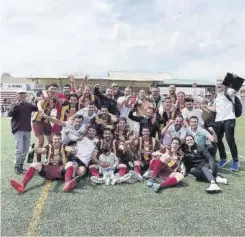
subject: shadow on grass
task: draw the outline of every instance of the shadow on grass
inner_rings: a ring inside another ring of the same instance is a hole
[[[25,194],[25,193],[33,190],[36,189],[43,187],[45,184],[45,179],[43,182],[39,184],[26,189],[25,190],[23,193],[17,193],[20,195]]]
[[[97,186],[97,185],[93,183],[88,179],[90,178],[85,177],[85,178],[83,177],[81,178],[77,178],[76,180],[77,182],[75,188],[68,193],[75,194],[81,194],[81,192],[77,192],[76,190],[87,189],[89,187],[93,187],[93,188]],[[55,181],[55,183],[53,189],[52,188],[51,192],[59,193],[63,193],[62,189],[64,185],[64,181]]]
[[[187,187],[189,186],[189,183],[185,182],[180,182],[182,183],[178,183],[177,185],[164,188],[164,187],[160,189],[157,193],[160,193],[167,189],[177,189]]]

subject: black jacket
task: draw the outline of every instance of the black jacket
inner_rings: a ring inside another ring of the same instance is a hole
[[[186,167],[187,171],[194,167],[202,167],[208,163],[211,169],[215,166],[215,162],[214,158],[213,158],[205,147],[195,144],[191,149],[191,151],[188,150],[187,146],[183,147],[184,155],[183,161]]]
[[[98,97],[100,100],[100,106],[104,105],[105,106],[108,108],[109,113],[114,114],[112,115],[117,115],[117,101],[113,100],[115,99],[110,99],[103,95],[99,90],[99,88],[95,87],[94,90],[94,95]]]
[[[134,121],[139,122],[140,126],[140,136],[142,135],[142,131],[143,127],[148,127],[150,131],[150,136],[152,137],[156,137],[156,134],[159,133],[160,129],[159,125],[157,121],[153,124],[152,122],[152,118],[149,118],[141,116],[137,116],[133,115],[134,111],[135,110],[131,110],[129,113],[128,118]]]

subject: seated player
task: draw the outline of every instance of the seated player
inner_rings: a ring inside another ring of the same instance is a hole
[[[136,153],[138,153],[138,158],[134,163],[134,170],[131,170],[130,172],[132,176],[133,177],[137,180],[139,181],[143,181],[143,178],[141,174],[142,173],[142,169],[147,170],[150,164],[151,158],[152,160],[151,154],[161,148],[160,143],[155,138],[151,137],[150,136],[150,131],[148,127],[144,127],[142,130],[142,136],[135,140],[135,144],[134,145],[136,149]]]
[[[129,169],[133,168],[133,163],[135,159],[134,153],[133,152],[131,146],[134,143],[135,137],[133,133],[129,133],[127,138],[121,134],[113,140],[113,151],[119,159],[118,171],[111,182],[114,186],[115,183],[122,183],[127,181],[133,176],[129,173],[127,173]]]
[[[98,158],[102,153],[102,147],[106,144],[110,147],[111,151],[113,147],[113,135],[111,130],[109,129],[104,129],[103,135],[103,139],[101,139],[97,142],[92,155],[91,165],[89,167],[90,172],[92,176],[95,176],[99,177],[99,165],[98,167],[99,162]]]
[[[83,136],[82,140],[76,142],[75,151],[75,153],[71,158],[66,165],[66,169],[67,177],[69,180],[73,180],[72,183],[76,183],[76,179],[74,178],[75,174],[78,177],[82,177],[86,174],[88,166],[91,160],[93,152],[98,141],[96,137],[96,131],[95,127],[91,126],[89,126],[86,133],[86,130],[85,132],[86,136]]]
[[[114,177],[114,173],[119,163],[119,160],[113,152],[112,153],[110,147],[108,144],[104,144],[102,148],[102,153],[99,157],[99,161],[98,165],[99,169],[99,173],[104,177],[101,178],[97,176],[92,176],[91,179],[94,183],[105,183],[106,185],[110,185],[112,180]]]
[[[164,188],[168,188],[168,187],[177,185],[180,182],[184,179],[184,175],[180,172],[181,165],[181,160],[183,156],[183,154],[180,150],[181,141],[177,138],[173,138],[171,144],[170,148],[168,148],[164,149],[164,153],[160,153],[159,157],[152,160],[148,172],[150,171],[151,173],[151,177],[148,181],[147,183],[148,187],[153,187],[153,190],[156,192]],[[160,179],[160,183],[155,182],[158,179]]]
[[[25,187],[28,183],[33,177],[37,171],[42,178],[53,180],[65,180],[65,184],[63,190],[63,191],[67,192],[74,188],[75,184],[76,183],[69,178],[69,172],[70,171],[66,172],[65,166],[67,162],[67,158],[68,152],[74,152],[74,148],[61,144],[61,134],[54,134],[52,140],[52,145],[50,144],[42,148],[34,148],[35,153],[42,154],[46,154],[47,158],[47,164],[36,163],[32,163],[21,181],[17,182],[16,180],[12,179],[10,181],[11,186],[16,190],[21,193],[25,191]]]
[[[227,184],[227,179],[219,176],[217,174],[217,165],[214,160],[214,159],[210,154],[205,147],[198,145],[195,141],[193,136],[191,135],[187,135],[185,141],[185,146],[183,147],[184,155],[183,161],[186,167],[187,171],[188,172],[194,176],[199,181],[206,181],[210,182],[210,186],[205,190],[209,193],[211,193],[220,192],[221,190],[217,183],[223,184]]]

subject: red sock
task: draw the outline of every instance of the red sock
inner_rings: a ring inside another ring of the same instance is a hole
[[[141,175],[141,166],[137,165],[134,166],[134,171],[139,174]]]
[[[65,174],[65,182],[70,181],[72,179],[73,175],[74,168],[71,166],[67,168]]]
[[[148,170],[150,171],[154,171],[154,169],[157,164],[159,160],[157,159],[152,159],[149,166]]]
[[[31,180],[35,173],[35,168],[31,167],[30,167],[25,174],[22,180],[21,181],[21,182],[25,187],[30,180]]]
[[[160,160],[158,160],[155,162],[155,166],[152,174],[152,178],[155,179],[156,179],[156,178],[161,171],[163,169],[164,165]]]
[[[178,183],[175,177],[171,177],[161,183],[160,186],[160,187],[164,188],[172,186],[174,186]]]
[[[119,169],[119,176],[121,177],[125,175],[127,170],[126,167],[122,167],[120,168]]]
[[[93,168],[89,168],[91,175],[94,176],[99,177],[99,175],[100,177],[99,172],[96,168],[92,167]]]

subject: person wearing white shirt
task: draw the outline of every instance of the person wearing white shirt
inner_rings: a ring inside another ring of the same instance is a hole
[[[182,115],[185,121],[186,120],[189,124],[190,118],[194,116],[198,118],[198,124],[201,128],[202,127],[204,126],[204,122],[202,118],[202,112],[204,112],[200,109],[195,109],[194,106],[194,102],[192,98],[186,98],[185,101],[185,107],[182,111]]]
[[[126,101],[127,97],[131,95],[131,88],[127,87],[126,87],[124,91],[124,96],[119,97],[117,100],[117,108],[118,108],[120,112],[120,116],[125,118],[128,119],[128,115],[130,111],[130,107],[127,107],[125,103],[126,103]]]
[[[89,102],[89,103],[88,107],[81,109],[75,113],[77,114],[75,115],[82,115],[83,117],[83,124],[86,125],[90,124],[90,122],[93,118],[97,116],[97,112],[95,110],[95,105],[94,101],[93,101]]]
[[[215,128],[218,139],[218,143],[217,144],[220,156],[220,160],[218,166],[223,168],[227,163],[227,157],[224,144],[222,140],[225,133],[226,140],[229,146],[231,154],[233,161],[231,167],[232,171],[239,171],[238,151],[237,146],[235,140],[235,132],[236,118],[232,102],[226,97],[226,93],[232,99],[233,103],[235,99],[236,90],[231,88],[227,88],[222,84],[222,80],[217,80],[216,85],[217,97],[216,97],[214,106],[207,106],[205,107],[211,111],[216,112],[215,124]]]
[[[69,144],[70,142],[77,141],[81,139],[84,133],[86,127],[83,123],[83,116],[81,115],[76,115],[71,119],[67,121],[62,121],[52,117],[45,115],[43,115],[44,118],[51,121],[52,123],[57,124],[62,127],[61,133],[62,141],[63,144]]]
[[[67,177],[70,177],[70,180],[66,180],[66,182],[64,188],[66,190],[71,190],[76,184],[76,180],[74,177],[76,174],[79,178],[80,177],[84,176],[86,174],[88,165],[92,158],[92,156],[95,146],[98,141],[95,137],[96,133],[96,131],[95,127],[91,126],[89,126],[87,131],[87,135],[83,136],[81,140],[77,141],[74,150],[74,155],[70,158],[69,162],[65,166],[67,174]]]

